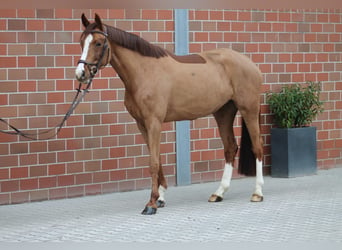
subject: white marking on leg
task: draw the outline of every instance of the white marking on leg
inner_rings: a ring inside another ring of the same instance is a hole
[[[93,37],[90,33],[85,40],[82,54],[80,60],[84,60],[85,61],[87,57],[90,44],[92,42],[93,38]],[[81,78],[84,71],[84,63],[79,63],[76,69],[76,76],[78,79]]]
[[[214,194],[223,198],[224,193],[227,191],[230,185],[231,180],[232,176],[233,168],[231,163],[226,163],[225,166],[221,182],[219,187],[217,190]]]
[[[166,202],[165,201],[165,195],[166,189],[161,185],[160,185],[158,190],[159,192],[159,196],[158,200]]]
[[[256,194],[260,196],[263,196],[262,189],[263,184],[264,186],[263,169],[263,163],[257,159],[256,160],[256,188],[254,194]]]

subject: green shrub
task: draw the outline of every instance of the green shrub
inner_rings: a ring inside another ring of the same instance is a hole
[[[301,127],[309,125],[312,121],[319,113],[323,112],[323,102],[321,102],[319,98],[321,89],[320,82],[307,82],[307,86],[301,86],[300,84],[288,85],[284,86],[279,93],[267,93],[267,102],[270,106],[270,109],[274,116],[274,120],[276,125],[282,128]]]

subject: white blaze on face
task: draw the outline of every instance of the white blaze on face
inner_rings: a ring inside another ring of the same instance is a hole
[[[87,57],[90,44],[92,42],[93,38],[93,37],[90,33],[85,40],[84,45],[83,51],[81,56],[80,60],[84,60],[85,61]],[[79,63],[76,69],[76,77],[80,79],[84,71],[84,63]]]

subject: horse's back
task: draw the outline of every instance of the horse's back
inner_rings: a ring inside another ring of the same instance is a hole
[[[259,69],[255,63],[248,57],[238,52],[228,48],[221,48],[219,49],[211,50],[203,52],[200,55],[207,61],[216,64],[220,64],[225,67],[225,70],[232,75],[237,75],[242,74],[249,75],[255,77],[261,78],[261,73]],[[262,79],[257,79],[260,80]]]
[[[231,49],[226,48],[222,48],[203,52],[200,54],[207,62],[219,65],[223,68],[227,78],[229,78],[229,82],[236,93],[241,92],[242,88],[246,90],[248,89],[250,92],[256,95],[260,91],[260,87],[262,82],[262,75],[260,70],[254,62],[250,58],[245,55]]]

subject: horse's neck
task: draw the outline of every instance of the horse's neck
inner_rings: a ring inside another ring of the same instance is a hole
[[[131,51],[115,44],[112,44],[112,52],[110,64],[117,73],[123,82],[125,86],[126,90],[132,90],[130,89],[137,87],[132,85],[136,84],[135,83],[134,78],[136,77],[134,76],[139,70],[138,63],[140,55],[133,55],[137,53],[132,51]]]

